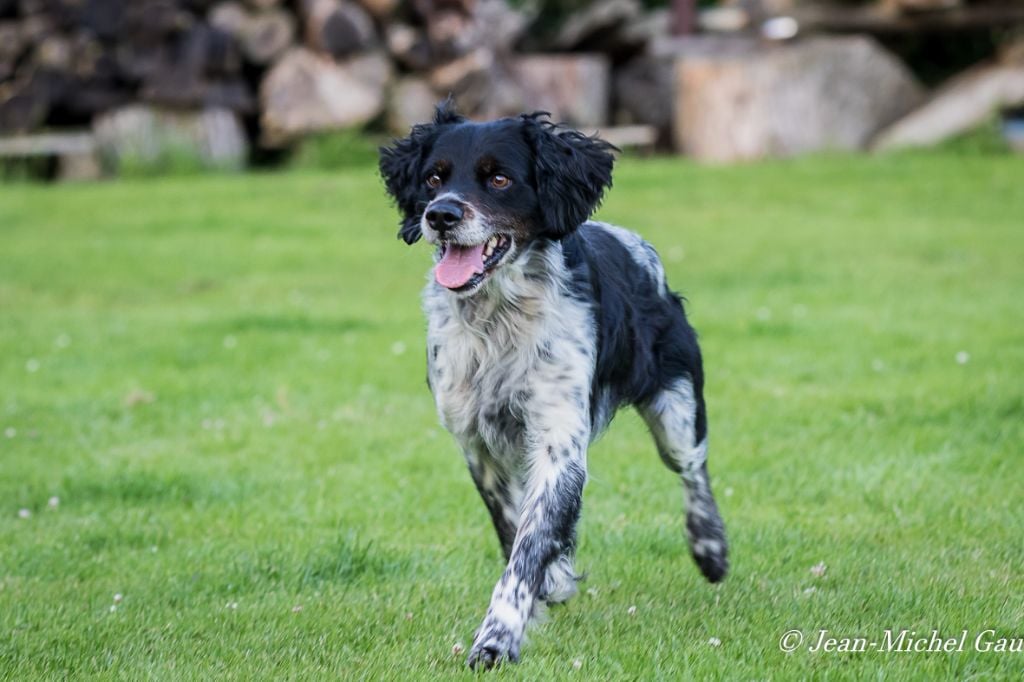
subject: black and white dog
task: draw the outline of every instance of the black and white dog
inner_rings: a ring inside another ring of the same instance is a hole
[[[527,622],[545,603],[564,602],[577,591],[573,560],[589,445],[623,404],[634,404],[649,426],[663,462],[682,478],[686,500],[686,531],[692,555],[708,581],[721,581],[728,569],[725,529],[711,491],[706,464],[706,422],[700,349],[678,296],[667,288],[664,270],[654,249],[631,231],[588,220],[611,183],[612,145],[554,125],[541,113],[483,123],[469,122],[443,104],[431,124],[416,125],[409,136],[381,150],[380,169],[388,191],[403,214],[399,236],[411,245],[422,237],[436,248],[436,266],[422,297],[428,321],[427,346],[428,381],[442,422],[461,446],[473,479],[489,511],[507,561],[469,655],[469,666],[490,668],[505,659],[517,661]]]

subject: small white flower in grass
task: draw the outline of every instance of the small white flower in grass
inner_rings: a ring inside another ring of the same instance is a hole
[[[412,612],[408,612],[405,614],[405,618],[408,622],[409,621],[413,620],[414,615]]]
[[[238,602],[233,601],[227,603],[226,608],[230,609],[231,610],[237,610],[238,606]]]
[[[969,353],[965,351],[960,351],[956,353],[955,358],[956,362],[961,365],[964,365],[968,363],[970,359]]]
[[[298,613],[302,611],[304,606],[300,605],[296,605],[291,608],[292,613]]]
[[[31,516],[31,512],[28,508],[23,508],[18,510],[18,517],[21,519],[29,519]]]
[[[577,658],[572,662],[572,666],[574,670],[579,670],[581,669],[583,664],[582,660]]]
[[[817,587],[812,586],[805,589],[804,589],[803,593],[808,596],[812,595],[817,591]]]
[[[155,554],[156,553],[158,552],[158,547],[154,545],[150,547],[150,552]]]
[[[229,350],[237,347],[238,343],[237,338],[232,335],[228,335],[223,338],[222,344],[224,348]]]
[[[464,651],[464,647],[459,641],[452,645],[451,651],[453,656],[457,656],[461,655]]]
[[[117,608],[117,606],[116,604],[112,604],[111,606],[110,604],[109,611],[112,613],[116,612]]]
[[[26,361],[25,368],[27,372],[32,373],[37,372],[40,368],[40,363],[36,358],[31,358]]]
[[[734,489],[731,487],[726,487],[723,492],[725,497],[732,497],[734,493]]]
[[[403,355],[406,351],[406,344],[401,341],[397,341],[391,345],[391,350],[392,354],[396,355]]]
[[[713,647],[720,647],[721,645],[721,640],[716,637],[712,637],[708,639],[708,644]]]
[[[63,349],[69,347],[71,344],[71,338],[67,333],[62,333],[55,338],[54,345],[58,348]]]
[[[820,578],[824,576],[827,570],[827,566],[824,562],[820,562],[812,567],[811,566],[810,571],[813,576]]]
[[[631,605],[627,610],[627,614],[630,616],[635,616],[636,612],[637,612],[637,608],[635,605]]]
[[[123,600],[123,596],[121,593],[117,593],[113,595],[113,600],[115,604],[121,603]]]
[[[10,439],[14,438],[17,434],[17,429],[13,427],[9,427],[5,429],[4,434],[6,438]]]
[[[48,507],[51,509],[58,509],[60,502],[60,498],[57,496],[51,496],[48,501]]]
[[[591,587],[586,590],[586,594],[590,597],[592,598],[596,598],[597,597],[599,593],[597,589],[593,587]]]
[[[881,372],[885,370],[885,363],[881,359],[877,359],[872,360],[871,366],[874,372]]]
[[[764,321],[769,321],[772,317],[772,313],[771,309],[765,306],[761,306],[756,312],[757,319]]]

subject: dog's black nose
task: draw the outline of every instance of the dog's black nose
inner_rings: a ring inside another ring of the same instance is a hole
[[[455,227],[462,221],[464,213],[461,207],[456,203],[449,201],[442,201],[431,204],[425,214],[425,217],[430,227],[442,234],[446,231]]]

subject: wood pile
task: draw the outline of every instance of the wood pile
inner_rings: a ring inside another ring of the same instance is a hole
[[[718,36],[700,43],[698,63],[680,76],[695,53],[669,34],[681,22],[666,9],[652,11],[640,0],[596,0],[542,29],[536,11],[547,4],[486,0],[59,0],[0,0],[0,136],[102,128],[130,138],[160,129],[159,139],[192,140],[204,150],[211,136],[230,129],[230,165],[253,146],[279,149],[313,133],[368,125],[398,133],[427,118],[438,101],[452,95],[462,112],[480,119],[545,108],[556,118],[587,129],[642,125],[645,130],[628,129],[627,137],[687,151],[702,148],[692,133],[680,128],[695,109],[685,109],[688,89],[693,102],[716,98],[714,82],[698,75],[708,64],[727,64],[737,92],[760,92],[768,106],[789,106],[781,80],[777,93],[756,85],[765,53],[782,58],[775,46],[794,37],[799,44],[809,34],[844,30],[845,22],[871,30],[955,21],[1024,21],[1024,4],[1003,0],[876,0],[872,5],[840,3],[831,6],[809,0],[725,0],[699,14],[697,25]],[[705,116],[691,130],[723,129]],[[103,149],[141,149],[137,144],[117,145],[108,140]],[[865,131],[849,135],[859,146]],[[919,97],[912,83],[903,95]]]

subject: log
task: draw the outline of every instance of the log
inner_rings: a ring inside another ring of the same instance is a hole
[[[934,145],[982,125],[1002,110],[1024,105],[1024,64],[986,64],[970,69],[939,88],[923,105],[881,132],[872,143],[872,150],[879,151]]]
[[[246,82],[242,79],[212,80],[197,78],[193,74],[177,69],[158,72],[146,80],[138,93],[142,102],[155,105],[161,108],[180,109],[216,108],[243,114],[254,113],[257,104]]]
[[[311,48],[339,59],[367,50],[376,44],[376,30],[372,18],[368,12],[355,2],[344,0],[300,0],[299,4],[303,18],[305,42]]]
[[[34,77],[25,80],[0,84],[0,132],[11,133],[22,133],[32,131],[44,123],[50,111],[52,99],[48,88]]]
[[[242,60],[237,44],[230,34],[215,26],[207,24],[198,24],[182,36],[175,62],[177,66],[199,78],[207,77],[216,78],[231,78],[236,76],[242,71]]]
[[[387,111],[387,120],[388,130],[397,135],[406,135],[414,124],[429,122],[432,118],[438,101],[442,99],[425,78],[409,76],[398,80],[391,89]]]
[[[673,60],[645,54],[630,61],[615,71],[613,96],[616,120],[653,127],[657,132],[658,144],[663,147],[670,147],[674,103],[673,92]]]
[[[91,133],[69,133],[30,135],[18,135],[0,138],[0,157],[56,156],[93,153],[96,149],[95,139]]]
[[[13,71],[13,66],[26,50],[29,44],[28,37],[20,22],[12,21],[0,21],[0,68],[9,67]],[[0,80],[7,80],[1,77]]]
[[[196,17],[185,9],[177,0],[143,0],[138,2],[119,4],[114,18],[110,20],[111,24],[117,23],[115,27],[108,27],[105,31],[114,31],[114,36],[104,34],[104,40],[129,40],[149,42],[156,42],[173,39],[182,32],[187,30],[197,23]]]
[[[552,47],[559,50],[602,50],[613,41],[614,36],[626,25],[640,17],[643,9],[639,0],[600,0],[586,6],[583,10],[570,16],[560,30],[553,42]]]
[[[167,44],[133,40],[118,43],[114,49],[113,58],[119,74],[129,85],[134,86],[159,72],[168,68],[173,61],[173,54],[171,48]]]
[[[765,45],[750,40],[746,54],[742,49],[731,54],[681,58],[675,62],[674,136],[677,149],[705,161],[728,162],[769,157],[785,157],[824,149],[861,150],[878,130],[912,109],[923,97],[922,89],[904,65],[869,38],[857,37],[831,38],[820,37],[793,44]]]
[[[379,21],[383,21],[390,17],[399,7],[399,0],[358,0],[360,5]]]
[[[204,167],[226,169],[242,168],[248,156],[248,145],[241,122],[235,114],[226,110],[213,108],[201,111],[181,112],[137,105],[107,113],[97,118],[93,127],[99,151],[106,165],[115,169],[127,162],[138,168],[156,168],[179,160],[184,156]]]
[[[239,3],[230,0],[217,5],[210,13],[210,21],[214,26],[235,38],[247,60],[253,64],[262,65],[269,64],[294,44],[296,30],[294,18],[290,13],[282,9],[270,9],[260,12],[251,12]]]
[[[610,100],[610,65],[607,58],[598,54],[574,54],[570,55],[529,55],[516,58],[512,63],[513,77],[522,90],[524,102],[527,109],[549,111],[554,119],[566,122],[578,127],[598,127],[607,124]]]
[[[266,73],[260,87],[262,142],[268,146],[281,146],[311,133],[348,128],[364,124],[381,113],[385,100],[385,88],[391,77],[391,63],[382,53],[368,53],[339,63],[304,48],[293,48]]]
[[[813,31],[855,33],[866,33],[876,35],[933,32],[947,32],[1008,26],[1024,22],[1024,5],[1018,2],[1007,2],[998,4],[973,4],[940,11],[905,13],[894,13],[879,5],[867,5],[863,7],[803,4],[795,6],[790,13],[798,21],[802,31]]]
[[[68,3],[74,5],[79,5],[77,14],[72,25],[86,29],[101,40],[111,40],[120,35],[123,29],[123,15],[127,9],[121,0],[86,0],[80,3]],[[173,14],[175,20],[180,20],[180,11],[172,3],[134,2],[127,4],[129,8],[133,6],[145,6],[146,14],[150,21],[157,17],[162,21],[168,21],[168,15]]]
[[[399,22],[394,22],[386,28],[386,44],[388,52],[397,63],[409,70],[418,72],[427,70],[433,64],[433,51],[424,33],[409,25]]]

